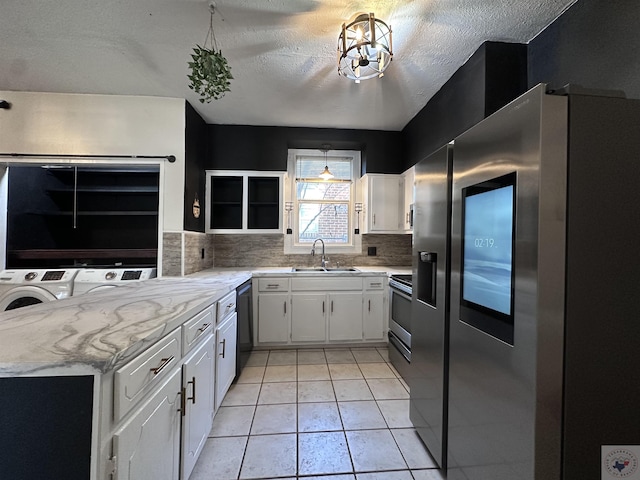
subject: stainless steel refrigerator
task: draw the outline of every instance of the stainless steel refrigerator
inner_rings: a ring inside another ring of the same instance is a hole
[[[545,85],[539,85],[455,139],[452,168],[450,230],[450,270],[435,267],[435,299],[449,272],[449,308],[437,333],[428,328],[413,330],[414,355],[425,360],[415,363],[411,378],[411,419],[437,461],[441,451],[448,480],[573,480],[619,478],[633,474],[621,464],[614,472],[603,454],[611,445],[632,454],[628,446],[640,445],[640,295],[636,294],[640,281],[640,213],[640,101],[592,94],[581,90],[548,94]],[[419,212],[414,225],[414,259],[420,284],[420,263],[432,247],[422,243]],[[441,211],[442,198],[416,202],[417,211]],[[430,317],[415,301],[412,327]],[[441,400],[430,402],[429,390]],[[417,179],[416,198],[421,198]]]
[[[410,387],[410,418],[420,436],[440,468],[446,468],[447,398],[448,339],[450,242],[452,145],[446,145],[415,165],[413,250],[412,339],[412,357],[407,380]]]

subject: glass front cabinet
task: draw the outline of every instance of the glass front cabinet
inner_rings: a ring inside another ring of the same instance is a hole
[[[206,233],[282,233],[282,205],[284,172],[206,170]]]

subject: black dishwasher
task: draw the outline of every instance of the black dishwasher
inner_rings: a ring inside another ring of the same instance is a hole
[[[240,375],[241,371],[246,364],[253,348],[252,289],[252,281],[248,280],[237,288],[237,341],[236,364],[236,380]]]

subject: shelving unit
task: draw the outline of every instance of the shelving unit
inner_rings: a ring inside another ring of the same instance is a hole
[[[248,177],[249,190],[248,195],[248,229],[271,229],[278,228],[279,224],[280,206],[280,183],[278,177]]]
[[[53,166],[10,166],[9,173],[9,205],[7,237],[7,266],[11,268],[68,266],[77,264],[96,265],[120,263],[124,265],[157,266],[158,232],[159,172],[158,167],[120,166],[114,168],[70,165]]]
[[[282,231],[282,213],[283,181],[284,173],[276,172],[241,171],[214,171],[208,170],[206,190],[207,203],[206,216],[207,233],[277,233]]]

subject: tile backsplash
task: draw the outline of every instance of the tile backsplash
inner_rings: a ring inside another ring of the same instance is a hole
[[[185,232],[163,232],[163,239],[162,276],[179,276],[186,275],[212,267],[214,259],[213,236],[197,232],[183,231]]]
[[[214,267],[258,267],[307,266],[319,264],[319,259],[308,254],[284,255],[284,235],[280,234],[250,235],[213,235]],[[362,236],[362,255],[337,254],[328,254],[330,262],[335,265],[337,261],[344,266],[358,265],[363,266],[381,266],[385,265],[402,266],[411,266],[411,260],[412,236],[407,234],[371,234]],[[367,255],[368,247],[376,247],[376,256]]]

